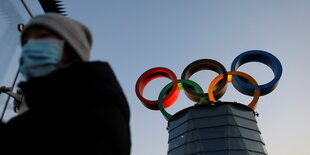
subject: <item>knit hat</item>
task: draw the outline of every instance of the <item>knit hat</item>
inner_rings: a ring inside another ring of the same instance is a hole
[[[92,45],[92,36],[90,30],[84,25],[79,22],[59,14],[55,13],[47,13],[43,15],[39,15],[32,18],[25,27],[21,35],[21,42],[23,46],[23,39],[27,33],[27,31],[34,27],[43,27],[55,33],[64,39],[66,43],[68,43],[73,49],[76,53],[81,59],[83,62],[89,61],[90,50]]]

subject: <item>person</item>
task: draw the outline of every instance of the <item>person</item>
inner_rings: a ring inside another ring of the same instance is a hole
[[[77,21],[55,13],[49,13],[33,17],[25,27],[21,35],[22,54],[20,60],[20,71],[26,80],[18,85],[24,94],[26,104],[30,109],[19,115],[0,127],[7,137],[7,145],[3,145],[2,150],[4,149],[12,154],[55,154],[112,155],[126,155],[130,154],[131,143],[129,121],[129,108],[124,94],[109,64],[105,62],[90,62],[89,58],[92,41],[92,35],[88,28],[84,25]]]

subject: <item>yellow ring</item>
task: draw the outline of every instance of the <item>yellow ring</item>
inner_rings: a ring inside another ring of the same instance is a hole
[[[228,75],[227,79],[228,77],[227,83],[230,82],[232,82],[232,75],[236,75],[240,76],[244,78],[250,83],[253,85],[258,85],[258,84],[254,78],[253,78],[249,75],[245,73],[237,71],[230,71],[226,73],[228,74]],[[216,101],[213,94],[213,90],[216,84],[223,78],[223,74],[220,74],[212,80],[209,86],[208,91],[209,100],[215,102],[217,102]],[[253,99],[248,106],[249,107],[254,110],[256,109],[256,107],[258,100],[260,96],[260,89],[256,89],[254,90]]]

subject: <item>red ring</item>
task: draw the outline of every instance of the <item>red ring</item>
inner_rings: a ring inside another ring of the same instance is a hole
[[[153,110],[159,110],[158,105],[158,100],[149,100],[144,98],[143,96],[143,92],[145,87],[151,80],[162,77],[171,79],[173,81],[173,85],[172,89],[163,99],[163,104],[164,108],[168,108],[170,106],[175,102],[178,97],[180,91],[179,91],[177,78],[174,72],[173,73],[170,69],[162,67],[157,67],[148,70],[141,75],[137,81],[135,87],[136,94],[137,96],[144,105],[145,106],[150,109]]]

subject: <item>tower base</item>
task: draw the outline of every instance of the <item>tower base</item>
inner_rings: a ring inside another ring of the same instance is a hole
[[[168,155],[267,155],[267,151],[265,149],[265,144],[262,139],[257,124],[254,111],[245,105],[231,102],[218,102],[216,103],[210,103],[192,106],[181,111],[172,116],[168,123],[169,141]]]

